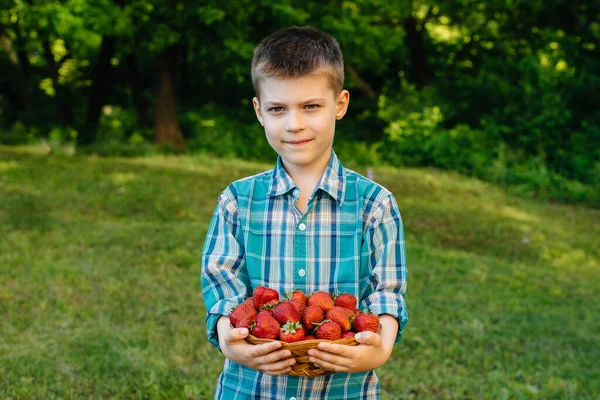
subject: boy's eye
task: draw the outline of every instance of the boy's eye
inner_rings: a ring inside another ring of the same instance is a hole
[[[310,109],[315,109],[319,107],[319,105],[315,104],[310,104],[305,106]]]
[[[273,107],[268,109],[269,112],[279,112],[283,110],[283,107]]]

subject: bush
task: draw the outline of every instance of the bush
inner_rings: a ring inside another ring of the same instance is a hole
[[[187,152],[207,152],[222,157],[233,157],[252,160],[265,161],[272,161],[276,155],[266,140],[263,127],[256,121],[252,123],[242,120],[234,113],[226,111],[212,105],[208,105],[200,109],[191,110],[184,112],[181,121],[181,125],[186,134]]]
[[[375,166],[381,164],[381,156],[380,154],[381,142],[370,144],[363,142],[356,142],[336,139],[333,146],[337,155],[345,165],[351,168],[355,168],[357,166]]]
[[[544,104],[551,109],[543,113],[544,118],[529,122],[536,125],[535,139],[539,146],[537,153],[532,153],[530,138],[518,138],[516,144],[503,139],[514,136],[510,126],[501,124],[497,119],[484,118],[482,128],[474,128],[462,123],[449,128],[444,128],[445,120],[444,109],[452,109],[436,103],[433,92],[416,92],[410,86],[403,97],[381,95],[379,116],[388,123],[382,143],[377,149],[381,160],[391,165],[431,166],[452,170],[506,186],[514,193],[550,200],[584,203],[596,206],[600,205],[600,150],[588,147],[591,140],[599,135],[594,124],[588,122],[586,133],[576,133],[561,148],[550,139],[542,140],[543,130],[559,127],[567,114],[557,113],[551,117],[548,112],[553,113],[552,102],[546,98],[540,99],[540,108]],[[501,111],[510,114],[515,110]]]
[[[9,128],[5,130],[0,130],[0,144],[11,145],[16,145],[30,143],[37,137],[37,129],[27,127],[21,122],[18,121]]]

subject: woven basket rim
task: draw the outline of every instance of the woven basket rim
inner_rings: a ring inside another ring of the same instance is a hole
[[[358,344],[354,337],[347,338],[343,338],[335,341],[324,339],[315,339],[303,340],[295,342],[287,342],[277,339],[264,339],[256,337],[249,333],[246,340],[249,341],[253,344],[258,344],[274,342],[278,342],[282,343],[282,349],[284,345],[285,346],[304,344],[307,345],[303,347],[314,347],[315,344],[322,342],[326,342],[336,344],[354,345]]]

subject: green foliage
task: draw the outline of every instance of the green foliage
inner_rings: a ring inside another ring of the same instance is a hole
[[[381,151],[381,142],[377,142],[372,144],[358,141],[349,141],[336,138],[333,146],[337,155],[342,159],[347,161],[344,164],[351,168],[355,168],[361,166],[371,166],[381,165],[382,162],[380,153]]]
[[[209,152],[224,156],[270,161],[274,156],[258,127],[246,113],[253,93],[249,69],[254,47],[268,34],[285,26],[310,24],[331,33],[340,42],[346,65],[346,87],[353,93],[348,117],[354,121],[340,121],[336,145],[343,154],[356,154],[356,164],[428,165],[494,180],[498,177],[488,166],[502,165],[501,151],[512,156],[506,167],[520,178],[501,180],[509,185],[531,180],[534,193],[548,193],[551,198],[594,198],[578,194],[598,185],[600,154],[600,78],[598,74],[600,30],[596,21],[600,6],[592,2],[483,2],[479,0],[444,2],[358,0],[339,2],[284,0],[276,2],[214,1],[183,1],[47,0],[33,2],[2,0],[0,8],[0,143],[26,143],[38,139],[68,142],[74,129],[82,142],[98,128],[97,150],[101,153],[139,154],[135,147],[146,148],[153,139],[150,112],[155,104],[157,59],[169,49],[178,113],[189,151]],[[102,97],[102,103],[118,111],[97,123],[93,95]],[[539,186],[552,183],[570,196]],[[105,99],[95,82],[107,87]],[[175,151],[163,145],[155,151]]]
[[[98,131],[98,142],[109,142],[109,141],[129,143],[134,144],[152,140],[152,134],[151,130],[141,128],[137,123],[137,118],[134,111],[130,109],[126,109],[117,105],[104,105]]]
[[[209,153],[222,157],[269,161],[277,157],[265,138],[264,130],[258,122],[246,123],[240,118],[238,114],[219,109],[213,105],[208,105],[200,109],[189,110],[184,113],[180,123],[188,139],[187,147],[190,152]],[[252,109],[247,109],[247,115],[253,116]]]

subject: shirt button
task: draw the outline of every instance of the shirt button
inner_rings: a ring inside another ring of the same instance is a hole
[[[296,400],[296,397],[290,397],[290,399],[288,400]]]
[[[304,277],[306,273],[306,272],[304,269],[300,269],[298,272],[298,274],[300,277]]]
[[[302,224],[299,224],[298,228],[302,231],[305,231],[306,229],[306,225],[304,223],[300,223]]]
[[[299,191],[300,190],[296,189],[294,190],[293,191],[293,196],[297,197],[299,195]]]

